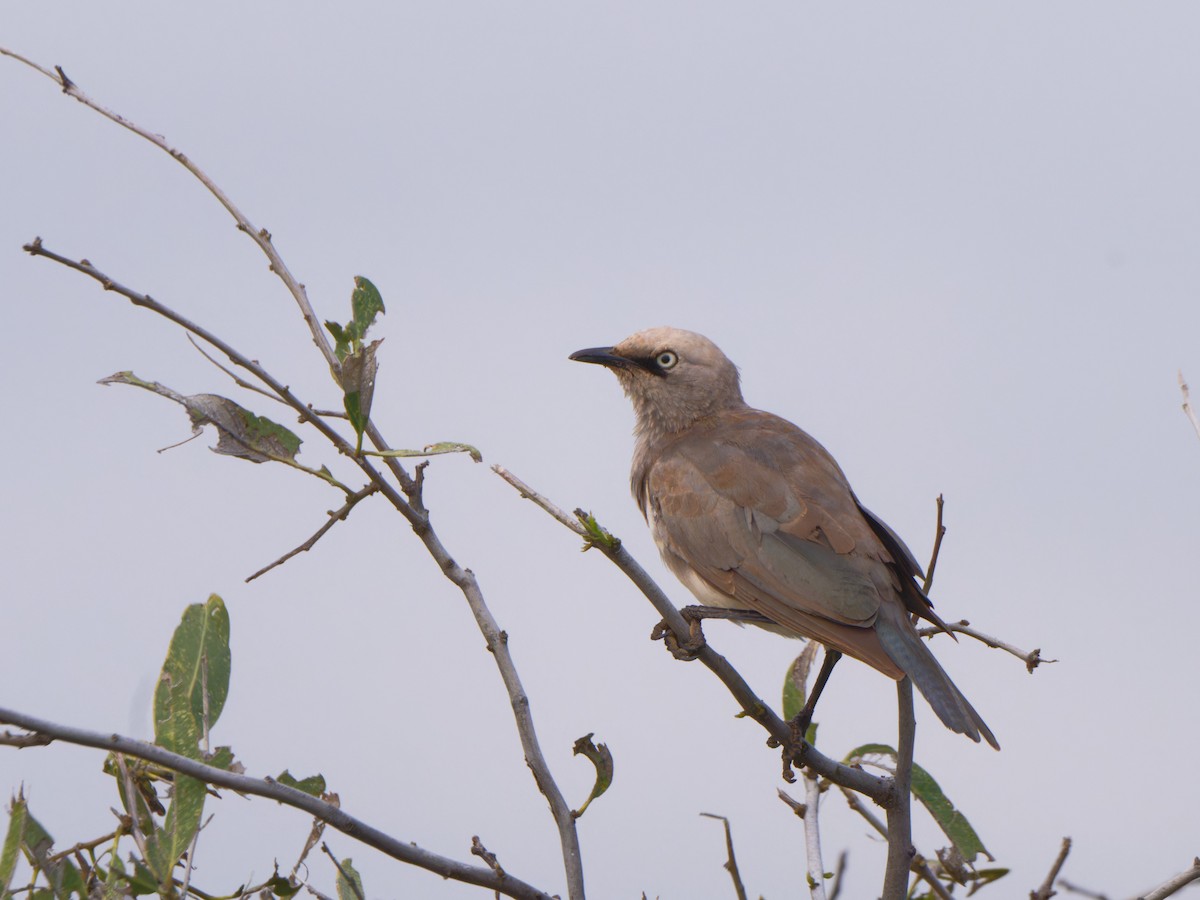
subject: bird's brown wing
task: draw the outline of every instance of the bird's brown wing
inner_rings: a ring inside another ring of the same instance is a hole
[[[881,603],[897,603],[900,586],[889,555],[860,511],[842,472],[826,451],[797,427],[765,412],[743,410],[726,414],[666,446],[647,472],[646,491],[656,538],[676,575],[691,570],[734,605],[755,610],[788,629],[835,647],[898,679],[903,673],[883,649],[873,628]]]

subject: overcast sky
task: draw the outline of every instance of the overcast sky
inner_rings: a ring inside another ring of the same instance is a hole
[[[933,596],[939,612],[1061,661],[1028,676],[1018,660],[969,641],[934,649],[1001,741],[1000,754],[945,731],[919,698],[917,754],[1012,874],[996,896],[1023,896],[1042,881],[1064,834],[1076,840],[1064,876],[1115,897],[1136,894],[1186,867],[1200,850],[1200,785],[1191,773],[1196,741],[1200,443],[1180,409],[1179,367],[1200,383],[1200,6],[1089,3],[410,3],[4,4],[0,44],[65,71],[89,95],[168,139],[197,161],[274,240],[323,317],[345,319],[354,275],[370,276],[386,298],[375,417],[394,446],[467,440],[567,508],[591,508],[682,604],[692,600],[662,567],[626,487],[633,415],[610,374],[566,361],[568,353],[663,323],[706,333],[741,367],[747,400],[797,422],[834,452],[862,500],[927,558],[939,492],[949,525]],[[219,332],[319,407],[340,403],[294,305],[257,250],[201,186],[162,152],[68,99],[34,71],[0,58],[0,277],[7,339],[0,556],[5,573],[1,703],[86,728],[148,735],[150,690],[183,607],[220,592],[232,615],[234,684],[217,734],[255,775],[322,772],[348,810],[404,840],[464,860],[476,834],[509,871],[550,891],[564,891],[553,823],[524,765],[500,679],[463,602],[399,518],[378,502],[363,505],[313,550],[249,586],[241,579],[307,537],[341,501],[329,487],[278,466],[256,466],[208,453],[216,435],[158,455],[190,432],[183,411],[156,396],[95,381],[123,368],[186,393],[221,392],[287,422],[283,409],[239,391],[169,324],[20,247],[35,236]],[[647,638],[655,613],[607,562],[466,457],[439,457],[428,469],[427,500],[445,544],[477,577],[511,644],[551,767],[575,806],[588,794],[592,767],[569,750],[588,731],[615,753],[615,784],[579,823],[592,897],[730,898],[720,826],[698,813],[729,815],[748,891],[775,900],[804,895],[801,825],[777,799],[779,757],[703,667],[678,663]],[[25,787],[34,812],[63,845],[103,833],[118,799],[94,751],[59,747],[0,752],[0,792]],[[309,825],[300,814],[226,794],[199,846],[200,885],[224,892],[295,857]],[[894,737],[893,683],[859,663],[844,663],[817,713],[827,754]],[[772,702],[800,644],[758,631],[713,623],[709,640]],[[827,863],[849,848],[848,897],[877,891],[885,850],[832,795],[823,818]],[[479,897],[330,834],[335,853],[355,858],[371,897]],[[301,460],[352,475],[308,429]],[[915,837],[923,853],[942,845],[919,813]],[[331,889],[329,866],[313,861],[314,884]]]

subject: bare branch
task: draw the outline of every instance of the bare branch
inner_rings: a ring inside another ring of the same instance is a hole
[[[827,757],[809,745],[795,742],[791,727],[760,699],[728,661],[705,643],[695,656],[720,679],[741,705],[745,715],[759,723],[770,735],[768,745],[785,747],[787,762],[810,767],[824,778],[864,794],[885,808],[894,802],[892,780],[872,775],[859,769],[853,769]],[[493,470],[520,493],[592,546],[598,549],[628,577],[650,602],[677,635],[687,635],[690,629],[688,623],[660,588],[633,557],[610,535],[604,540],[599,539],[576,518],[572,518],[559,507],[501,466],[492,466]]]
[[[188,170],[221,204],[234,219],[239,230],[248,235],[268,258],[270,270],[279,277],[295,300],[312,335],[314,342],[324,357],[336,381],[340,381],[340,364],[310,303],[304,286],[294,277],[273,245],[270,233],[253,225],[245,215],[213,180],[181,151],[170,146],[163,136],[152,132],[101,105],[86,95],[57,67],[55,73],[10,50],[0,47],[0,54],[13,58],[36,70],[59,85],[64,93],[119,125],[138,135],[169,155]]]
[[[1153,890],[1138,898],[1138,900],[1161,900],[1174,894],[1189,884],[1200,881],[1200,857],[1196,857],[1189,869],[1175,876]]]
[[[738,900],[747,900],[747,895],[737,864],[734,849],[730,823],[727,817],[709,813],[700,813],[701,816],[715,819],[723,822],[727,852],[727,860],[723,867],[730,873]]]
[[[1040,647],[1030,651],[1025,651],[994,637],[981,632],[971,627],[969,622],[964,619],[954,623],[948,623],[945,630],[966,635],[975,639],[994,649],[1000,649],[1013,655],[1024,662],[1028,672],[1032,673],[1035,668],[1044,663],[1057,663],[1057,659],[1045,659],[1040,656]],[[917,630],[920,637],[932,637],[945,631],[939,627],[926,627]]]
[[[1200,421],[1190,403],[1190,392],[1181,370],[1178,371],[1178,379],[1183,399],[1182,407],[1189,420],[1192,424],[1196,432],[1198,437],[1200,437]]]
[[[895,802],[887,810],[887,836],[888,850],[882,895],[883,900],[902,900],[907,893],[909,872],[915,855],[911,832],[911,778],[915,737],[915,721],[911,679],[904,677],[897,682],[898,719],[899,723],[895,773],[894,778]]]
[[[350,495],[345,504],[336,511],[327,511],[328,519],[309,539],[245,579],[246,584],[250,582],[302,552],[307,552],[339,521],[345,520],[354,506],[371,494],[378,492],[379,488],[377,484],[372,483]]]
[[[104,734],[55,723],[8,709],[0,708],[0,723],[12,725],[66,743],[109,751],[117,754],[118,764],[123,767],[122,754],[152,762],[212,785],[255,796],[260,796],[303,811],[326,823],[350,837],[395,859],[437,873],[444,878],[484,887],[509,897],[533,900],[551,900],[549,895],[510,875],[501,878],[489,868],[473,866],[419,848],[416,844],[399,840],[350,815],[334,805],[268,778],[259,779],[207,765],[149,743],[117,734]],[[130,807],[137,810],[130,786]],[[132,813],[134,832],[136,838],[136,813]]]
[[[820,838],[819,820],[820,788],[816,775],[807,770],[803,778],[805,790],[805,813],[803,817],[807,866],[806,876],[811,900],[826,900],[825,881],[825,873]]]
[[[1030,900],[1049,900],[1057,893],[1054,889],[1054,884],[1064,863],[1071,849],[1072,842],[1070,837],[1064,837],[1060,850],[1041,886],[1035,890],[1030,892]]]

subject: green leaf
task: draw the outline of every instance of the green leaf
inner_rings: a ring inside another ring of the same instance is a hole
[[[614,768],[613,756],[605,744],[595,744],[592,740],[594,733],[590,733],[578,739],[574,744],[573,749],[574,755],[583,755],[592,762],[596,770],[596,778],[591,792],[579,810],[573,812],[573,817],[577,819],[582,816],[592,801],[605,793],[612,783]]]
[[[172,638],[155,693],[154,703],[156,743],[171,751],[197,760],[201,760],[200,741],[220,715],[227,697],[231,664],[229,645],[230,624],[227,611],[221,598],[213,593],[204,604],[195,604],[188,606]],[[160,884],[166,884],[172,876],[175,865],[187,850],[200,825],[206,793],[204,782],[178,774],[175,779],[172,799],[163,826],[147,837],[148,851],[146,863]]]
[[[1009,874],[1010,869],[1001,867],[991,867],[993,868],[979,869],[975,871],[975,875],[974,882],[979,885],[983,885],[991,883]]]
[[[911,792],[926,808],[965,861],[971,864],[981,853],[989,859],[994,859],[984,846],[978,835],[962,813],[958,811],[929,773],[914,762],[911,779]],[[865,744],[850,752],[844,760],[847,764],[871,756],[889,756],[894,763],[897,752],[887,744]]]
[[[33,817],[23,796],[14,799],[10,825],[0,857],[3,861],[0,866],[7,865],[10,849],[10,841],[15,841],[12,863],[15,867],[15,857],[17,848],[23,851],[35,873],[40,872],[48,883],[49,888],[34,892],[31,896],[41,893],[49,900],[68,900],[72,897],[87,898],[88,892],[79,869],[66,858],[50,862],[53,839],[43,826]],[[4,882],[0,896],[7,896],[8,881],[12,878],[11,868],[0,882]]]
[[[0,897],[6,897],[17,863],[28,813],[27,804],[22,794],[12,798],[9,822],[3,846],[0,850]]]
[[[805,693],[803,684],[797,684],[794,676],[796,665],[801,660],[798,656],[795,662],[790,666],[784,682],[782,693],[782,705],[783,719],[788,720],[794,719],[801,711],[805,702]]]
[[[219,746],[205,760],[208,765],[228,771],[230,771],[235,766],[235,758],[231,747],[227,746]]]
[[[147,837],[147,864],[161,886],[167,884],[173,876],[175,866],[189,847],[200,826],[207,787],[203,782],[193,778],[176,774],[173,795],[163,826]]]
[[[319,797],[325,793],[326,783],[322,775],[318,774],[301,779],[297,779],[286,770],[274,780],[281,784],[301,791],[315,797]]]
[[[928,772],[914,763],[912,773],[912,792],[924,805],[967,863],[972,863],[981,853],[989,859],[994,859],[984,846],[981,840],[963,814],[957,810]]]
[[[128,882],[132,893],[137,896],[158,893],[159,886],[150,870],[140,861],[134,860],[134,876]]]
[[[118,856],[113,855],[110,860],[110,867],[104,875],[104,889],[101,895],[102,900],[123,900],[131,895],[138,896],[158,893],[159,886],[152,874],[139,860],[133,860],[134,873],[131,877],[126,871],[124,865]]]
[[[266,883],[266,887],[277,897],[288,898],[293,896],[301,890],[301,885],[292,885],[288,879],[282,876],[276,871],[275,875]]]
[[[793,720],[803,710],[807,697],[807,682],[820,645],[814,641],[809,641],[805,648],[789,668],[783,687],[782,696],[782,706],[785,720]],[[811,721],[806,729],[805,740],[811,747],[816,744],[817,724]]]
[[[347,356],[351,349],[351,338],[342,327],[339,323],[327,320],[324,324],[326,328],[335,339],[335,354],[340,363]]]
[[[119,372],[100,380],[100,384],[124,384],[141,388],[172,400],[185,407],[192,425],[193,438],[202,434],[204,426],[211,424],[218,429],[218,445],[212,449],[219,454],[228,455],[258,463],[273,461],[294,463],[302,442],[298,436],[285,427],[266,418],[258,416],[228,398],[212,394],[183,395],[164,385],[139,378],[130,371]]]
[[[340,861],[340,870],[336,882],[336,887],[339,900],[362,900],[365,896],[360,874],[353,868],[351,858]]]
[[[845,764],[853,764],[853,762],[869,755],[880,755],[889,756],[894,760],[896,756],[896,751],[889,745],[877,743],[868,743],[856,748],[848,753],[842,762]]]
[[[210,730],[223,709],[228,693],[231,664],[229,645],[230,625],[227,611],[221,598],[213,593],[204,604],[193,604],[187,608],[173,636],[155,693],[155,742],[166,749],[199,760],[199,743],[206,723]]]
[[[621,545],[621,540],[599,524],[595,517],[592,513],[577,509],[575,515],[583,526],[587,535],[584,541],[583,552],[595,545],[599,545],[610,550],[617,550]]]
[[[364,339],[368,330],[372,325],[377,315],[386,312],[380,293],[372,282],[364,276],[356,276],[354,280],[355,286],[351,299],[354,332],[358,341]]]

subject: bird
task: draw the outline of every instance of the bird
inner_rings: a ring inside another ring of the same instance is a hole
[[[743,398],[738,369],[714,343],[700,334],[662,326],[637,332],[613,346],[582,349],[568,359],[611,369],[633,406],[636,417],[631,489],[667,568],[707,607],[750,611],[749,618],[775,632],[816,640],[835,653],[845,653],[897,681],[909,677],[943,723],[953,731],[1000,749],[995,736],[932,654],[913,624],[913,614],[949,631],[917,581],[923,570],[897,533],[859,502],[840,466],[822,445],[790,421],[748,405]]]

